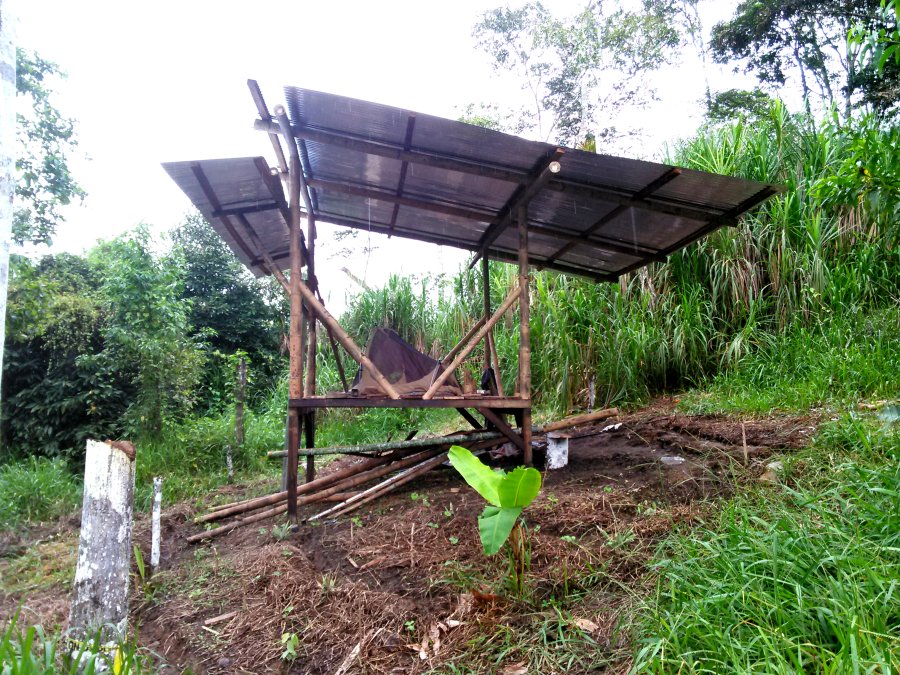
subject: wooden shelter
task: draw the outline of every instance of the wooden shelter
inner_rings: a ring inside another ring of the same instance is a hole
[[[301,432],[307,448],[315,448],[315,410],[334,407],[455,407],[476,429],[482,426],[475,414],[521,448],[527,465],[531,463],[531,373],[529,315],[529,269],[535,267],[607,281],[667,256],[717,228],[734,224],[739,216],[779,191],[776,186],[653,163],[586,152],[527,140],[472,125],[344,97],[292,87],[284,89],[286,105],[269,110],[255,80],[247,82],[259,114],[255,127],[269,136],[277,163],[273,169],[262,156],[169,163],[163,166],[241,260],[255,275],[274,275],[290,296],[290,363],[287,450],[288,513],[296,519],[298,460]],[[483,275],[483,312],[466,336],[442,359],[429,388],[421,394],[401,396],[323,305],[316,278],[316,225],[318,221],[470,250]],[[440,386],[480,343],[484,341],[484,368],[499,371],[491,330],[504,314],[518,305],[520,321],[518,377],[516,390],[506,394],[495,387],[488,394],[445,395]],[[337,357],[339,345],[374,378],[382,392],[375,396],[356,396],[345,381],[343,394],[321,395],[316,389],[317,323],[321,323]],[[490,305],[488,259],[518,264],[518,283],[498,308]],[[314,476],[314,453],[308,453],[307,481]]]

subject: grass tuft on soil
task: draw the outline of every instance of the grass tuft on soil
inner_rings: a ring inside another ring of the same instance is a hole
[[[824,427],[811,448],[790,459],[784,486],[759,487],[735,497],[699,527],[681,531],[664,542],[650,568],[657,578],[655,593],[637,611],[635,673],[741,672],[793,673],[798,672],[858,673],[863,672],[897,672],[900,640],[900,434],[849,415]]]

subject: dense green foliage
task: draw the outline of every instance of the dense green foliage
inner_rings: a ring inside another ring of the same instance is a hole
[[[3,412],[4,453],[81,457],[85,439],[123,436],[145,439],[159,436],[166,426],[198,413],[217,413],[233,402],[236,358],[242,354],[249,363],[249,398],[266,397],[281,375],[280,349],[284,311],[283,301],[262,294],[269,287],[252,279],[220,243],[212,244],[212,229],[197,218],[190,218],[175,232],[175,245],[161,252],[144,227],[93,248],[85,258],[64,253],[34,262],[20,256],[13,259],[8,307]]]

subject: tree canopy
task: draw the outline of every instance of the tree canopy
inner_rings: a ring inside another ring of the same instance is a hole
[[[51,244],[57,226],[63,219],[60,207],[83,198],[86,194],[70,172],[68,161],[71,153],[77,146],[74,121],[64,116],[52,103],[51,80],[64,76],[57,65],[23,49],[16,49],[16,83],[17,95],[23,102],[17,113],[17,138],[18,144],[16,200],[13,227],[13,240],[17,243]]]

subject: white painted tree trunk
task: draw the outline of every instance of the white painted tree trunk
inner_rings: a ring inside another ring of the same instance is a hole
[[[82,519],[74,588],[74,597],[70,610],[69,624],[72,637],[79,639],[91,638],[100,628],[102,643],[124,639],[127,631],[128,595],[131,548],[134,482],[135,476],[135,447],[127,441],[113,441],[101,442],[88,440],[87,445]]]
[[[16,54],[13,18],[10,0],[0,0],[0,372],[2,372],[9,265],[9,257],[13,216],[13,199],[15,190],[16,124],[15,106],[16,86]]]
[[[161,519],[161,509],[162,489],[163,479],[160,477],[154,477],[154,494],[152,510],[151,533],[151,557],[150,561],[151,569],[151,575],[155,575],[158,570],[160,559]]]

